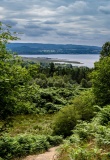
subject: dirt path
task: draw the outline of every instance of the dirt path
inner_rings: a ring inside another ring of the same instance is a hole
[[[36,155],[27,156],[27,157],[22,160],[55,160],[56,153],[56,149],[59,147],[54,147],[52,148],[51,148],[46,152],[42,154]]]

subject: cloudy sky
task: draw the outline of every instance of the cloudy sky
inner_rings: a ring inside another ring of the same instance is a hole
[[[106,41],[110,41],[110,0],[0,0],[0,19],[3,23],[10,24],[13,28],[14,31],[21,32],[24,34],[20,35],[21,39],[20,42],[54,43],[61,44],[80,44],[93,45],[102,46]]]

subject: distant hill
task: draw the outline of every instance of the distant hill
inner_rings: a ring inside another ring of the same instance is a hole
[[[78,45],[68,44],[62,45],[64,44],[50,44],[34,43],[11,43],[7,45],[7,49],[10,50],[14,51],[12,52],[17,52],[19,54],[29,54],[27,55],[34,54],[99,54],[101,50],[101,47],[93,46]]]

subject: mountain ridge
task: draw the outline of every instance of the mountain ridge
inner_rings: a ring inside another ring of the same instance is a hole
[[[36,54],[99,54],[101,50],[101,47],[95,46],[80,45],[70,44],[51,44],[35,43],[9,43],[11,44],[7,44],[7,49],[12,51],[13,52],[17,52],[17,53],[22,55],[23,54],[33,54],[31,55]]]

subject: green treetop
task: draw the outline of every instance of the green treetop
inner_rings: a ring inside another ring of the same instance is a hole
[[[94,93],[96,98],[96,102],[100,105],[103,106],[109,104],[110,104],[110,42],[107,42],[103,45],[101,53],[100,53],[101,55],[101,57],[98,63],[97,61],[95,64],[94,72],[93,70],[92,75],[93,91]]]

